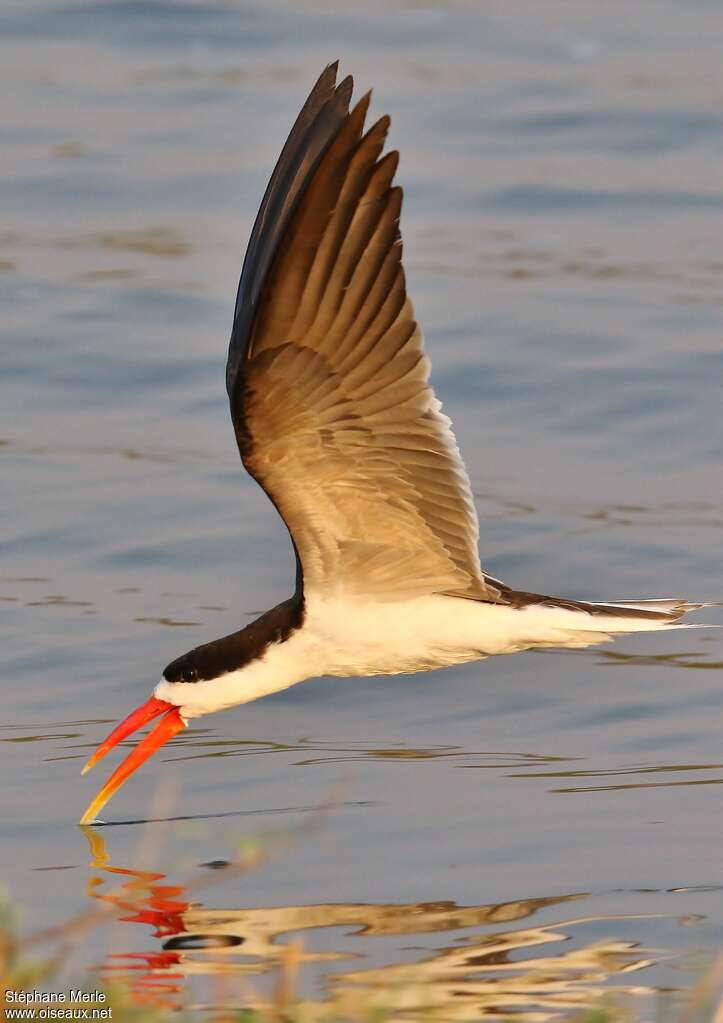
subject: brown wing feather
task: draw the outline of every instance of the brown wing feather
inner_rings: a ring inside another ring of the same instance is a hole
[[[486,600],[499,600],[499,589],[481,571],[477,550],[478,524],[469,484],[449,423],[429,384],[429,364],[405,285],[399,224],[403,190],[393,185],[398,154],[381,155],[390,120],[384,117],[362,135],[368,102],[367,95],[341,121],[309,180],[279,241],[261,290],[245,353],[230,393],[233,419],[244,464],[269,495],[288,525],[301,564],[306,591],[336,588],[385,600],[441,591]]]

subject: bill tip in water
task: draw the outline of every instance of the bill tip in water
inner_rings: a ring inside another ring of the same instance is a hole
[[[163,715],[148,735],[132,750],[111,776],[95,798],[91,802],[80,821],[82,825],[98,822],[97,814],[113,795],[135,771],[161,746],[185,727],[186,723],[181,716],[180,708],[152,697],[147,703],[138,708],[118,726],[91,757],[82,771],[83,774],[92,767],[97,760],[120,741],[155,717]]]

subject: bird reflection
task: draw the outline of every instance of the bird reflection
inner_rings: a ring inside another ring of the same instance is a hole
[[[123,979],[139,1001],[176,1007],[188,1001],[187,985],[209,983],[214,1007],[268,1009],[274,996],[264,991],[288,960],[290,936],[307,935],[297,952],[297,966],[317,978],[312,997],[297,1002],[306,1018],[350,1018],[382,1008],[390,1020],[404,1020],[423,1011],[438,1014],[449,1020],[498,1019],[514,1014],[518,1019],[544,1021],[595,1002],[612,987],[629,995],[650,993],[648,988],[621,983],[621,976],[640,970],[654,962],[637,941],[609,938],[586,941],[584,926],[604,921],[614,928],[616,920],[636,918],[564,915],[552,924],[531,919],[551,909],[587,898],[587,893],[573,893],[551,898],[535,898],[464,907],[450,901],[403,904],[344,903],[253,908],[207,908],[193,900],[193,885],[169,885],[163,873],[112,866],[102,834],[88,829],[92,860],[87,894],[112,906],[123,923],[149,925],[159,946],[155,951],[110,954],[97,968],[104,980]],[[383,937],[417,936],[418,943],[389,944]],[[326,934],[326,950],[317,950],[318,934]],[[425,942],[424,935],[440,935],[440,941]],[[308,976],[302,974],[304,991],[309,990]],[[411,953],[419,959],[409,963]]]

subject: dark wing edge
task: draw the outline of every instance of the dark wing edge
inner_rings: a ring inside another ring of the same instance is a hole
[[[347,76],[337,87],[338,60],[325,68],[310,93],[290,132],[267,187],[252,230],[243,264],[238,288],[226,370],[226,385],[233,412],[233,399],[249,344],[260,297],[277,251],[296,210],[310,183],[320,162],[348,115],[353,83],[351,76]]]

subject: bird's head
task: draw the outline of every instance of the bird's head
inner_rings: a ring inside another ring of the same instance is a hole
[[[79,823],[87,824],[94,820],[101,809],[130,776],[166,742],[184,728],[190,719],[253,700],[286,687],[307,675],[292,672],[292,664],[282,660],[277,669],[264,658],[270,649],[281,645],[303,621],[303,604],[299,594],[268,611],[242,630],[195,648],[173,661],[165,668],[152,696],[123,720],[101,744],[82,769],[84,774],[119,743],[154,719],[160,718],[153,728],[129,754],[112,775],[89,806]]]
[[[83,775],[119,743],[156,718],[161,718],[136,747],[129,753],[89,805],[80,822],[85,825],[96,819],[98,813],[129,777],[165,743],[185,727],[189,718],[220,708],[212,704],[207,693],[205,699],[199,699],[195,687],[226,675],[237,666],[232,659],[223,656],[223,640],[194,649],[173,661],[164,669],[162,677],[151,697],[128,715],[106,738],[88,760],[82,770]]]

